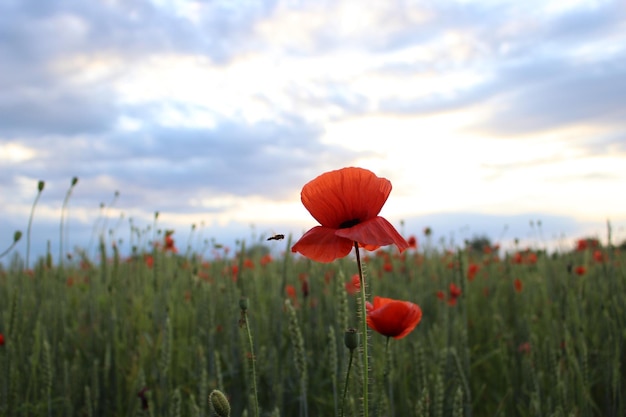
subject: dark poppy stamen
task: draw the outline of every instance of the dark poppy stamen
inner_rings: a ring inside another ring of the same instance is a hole
[[[348,228],[352,227],[360,223],[360,220],[358,219],[353,219],[346,221],[342,222],[339,226],[339,229]]]

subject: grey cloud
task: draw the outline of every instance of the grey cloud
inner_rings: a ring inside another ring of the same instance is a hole
[[[503,135],[519,135],[535,131],[545,130],[577,123],[595,123],[606,122],[620,124],[626,119],[626,110],[623,105],[626,94],[626,85],[623,81],[626,76],[626,65],[603,62],[597,64],[573,66],[567,71],[557,76],[516,89],[508,94],[504,93],[504,99],[498,102],[497,110],[486,124],[486,130]],[[622,54],[622,59],[626,59],[626,54]]]
[[[149,206],[157,199],[168,204],[168,208],[184,209],[181,204],[191,197],[220,195],[257,196],[279,199],[292,195],[306,182],[323,171],[351,164],[361,153],[347,150],[339,146],[321,144],[319,140],[320,128],[308,125],[303,121],[295,119],[283,123],[261,122],[250,126],[234,120],[223,122],[214,129],[170,128],[152,126],[142,131],[130,133],[115,133],[103,137],[33,138],[25,143],[42,149],[43,157],[29,161],[24,170],[8,167],[0,168],[0,172],[9,178],[22,170],[30,176],[49,180],[50,175],[59,184],[75,176],[80,177],[80,186],[90,188],[108,178],[104,183],[113,183],[122,194],[131,195],[132,203],[142,207]],[[65,193],[65,186],[55,189],[59,198]]]

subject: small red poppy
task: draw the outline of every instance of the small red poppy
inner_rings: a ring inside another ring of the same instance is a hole
[[[5,339],[3,334],[1,332],[0,335],[0,346],[4,346],[5,342]]]
[[[386,219],[378,215],[392,190],[391,182],[384,178],[380,178],[370,171],[362,168],[349,167],[325,173],[312,180],[303,187],[301,194],[301,201],[305,207],[320,224],[306,232],[291,249],[315,261],[327,263],[348,255],[356,243],[368,250],[374,250],[382,246],[395,244],[401,252],[408,248],[408,243]]]
[[[457,286],[453,283],[450,283],[449,288],[449,297],[447,301],[447,303],[451,306],[452,306],[456,305],[457,301],[457,300],[460,296],[462,292],[462,290]]]
[[[522,281],[518,278],[517,277],[514,281],[514,288],[516,292],[521,292],[523,288],[523,286]]]
[[[605,258],[605,257],[602,251],[597,249],[593,252],[593,258],[596,262],[600,263],[604,262]]]
[[[481,267],[477,264],[472,263],[468,265],[467,277],[469,281],[473,281],[480,268]]]
[[[419,323],[422,317],[422,312],[420,307],[414,303],[375,296],[374,299],[374,304],[366,303],[367,313],[367,323],[370,328],[385,336],[400,339],[409,334]]]
[[[348,294],[353,294],[357,293],[360,289],[360,279],[358,274],[354,274],[351,279],[351,280],[345,283],[345,287]]]
[[[175,244],[174,238],[172,236],[174,232],[173,230],[167,230],[165,233],[164,239],[163,250],[166,252],[178,253],[178,250]]]
[[[290,299],[295,300],[297,299],[297,294],[296,290],[294,286],[290,284],[287,284],[285,288],[285,292]]]

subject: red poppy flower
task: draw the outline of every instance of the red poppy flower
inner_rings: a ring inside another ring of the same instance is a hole
[[[517,278],[514,281],[514,288],[516,292],[521,292],[523,288],[523,284],[521,280]]]
[[[4,346],[5,342],[5,339],[3,334],[1,332],[0,335],[0,346]]]
[[[271,255],[269,254],[265,254],[260,260],[260,264],[263,266],[265,266],[273,261],[273,259]]]
[[[304,206],[320,224],[307,231],[291,249],[315,261],[327,263],[350,254],[355,241],[368,250],[374,250],[382,246],[395,244],[401,252],[408,248],[408,243],[385,218],[378,216],[392,189],[390,181],[384,178],[380,178],[370,171],[362,168],[350,167],[322,174],[304,186],[301,193],[301,200]]]
[[[406,301],[402,301],[375,296],[374,299],[374,304],[366,303],[367,311],[367,323],[370,328],[385,336],[400,339],[409,334],[419,323],[422,317],[422,312],[419,306],[413,303]]]
[[[586,272],[586,267],[584,266],[577,266],[575,269],[575,273],[580,276],[584,275]]]
[[[295,287],[292,285],[288,284],[285,288],[285,291],[288,297],[294,300],[298,299],[297,298],[297,295]]]
[[[600,263],[604,262],[605,258],[605,257],[602,251],[597,249],[593,252],[593,258],[596,262]]]
[[[457,286],[453,283],[450,283],[449,288],[449,297],[447,301],[450,306],[452,306],[456,305],[457,301],[457,300],[460,296],[462,292],[462,290]]]
[[[169,251],[173,253],[178,253],[178,250],[175,245],[175,242],[172,236],[174,232],[173,230],[168,230],[165,232],[164,241],[164,251],[167,252]]]
[[[360,289],[360,279],[358,274],[354,274],[351,279],[351,280],[345,283],[345,287],[347,292],[352,295],[353,294],[357,293]]]
[[[480,268],[478,264],[470,263],[472,264],[469,264],[467,273],[467,277],[469,281],[473,281]]]
[[[409,246],[409,248],[416,249],[417,249],[418,245],[417,238],[413,235],[412,235],[408,238],[407,242]]]

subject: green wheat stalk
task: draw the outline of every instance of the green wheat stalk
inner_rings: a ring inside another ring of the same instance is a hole
[[[35,208],[45,186],[45,181],[40,180],[37,187],[38,191],[31,209],[27,230],[27,238],[26,261],[26,269],[30,269],[29,257],[30,255],[30,246],[31,228],[34,215]]]
[[[59,254],[59,265],[62,266],[63,264],[63,254],[64,232],[64,217],[66,212],[70,197],[74,188],[78,181],[78,177],[72,177],[71,184],[68,190],[64,199],[61,211],[60,231]]]
[[[304,345],[304,341],[295,310],[290,300],[288,298],[285,303],[289,317],[289,330],[290,338],[294,351],[294,355],[295,367],[299,377],[301,400],[301,415],[308,416],[307,393],[307,377],[306,354]]]
[[[248,360],[250,364],[252,383],[252,400],[254,407],[254,416],[259,417],[259,412],[258,397],[256,377],[256,360],[255,356],[252,336],[249,324],[248,316],[247,312],[248,308],[248,298],[242,298],[239,303],[241,312],[240,324],[244,327],[245,326],[249,352]],[[242,252],[244,247],[242,243]]]

